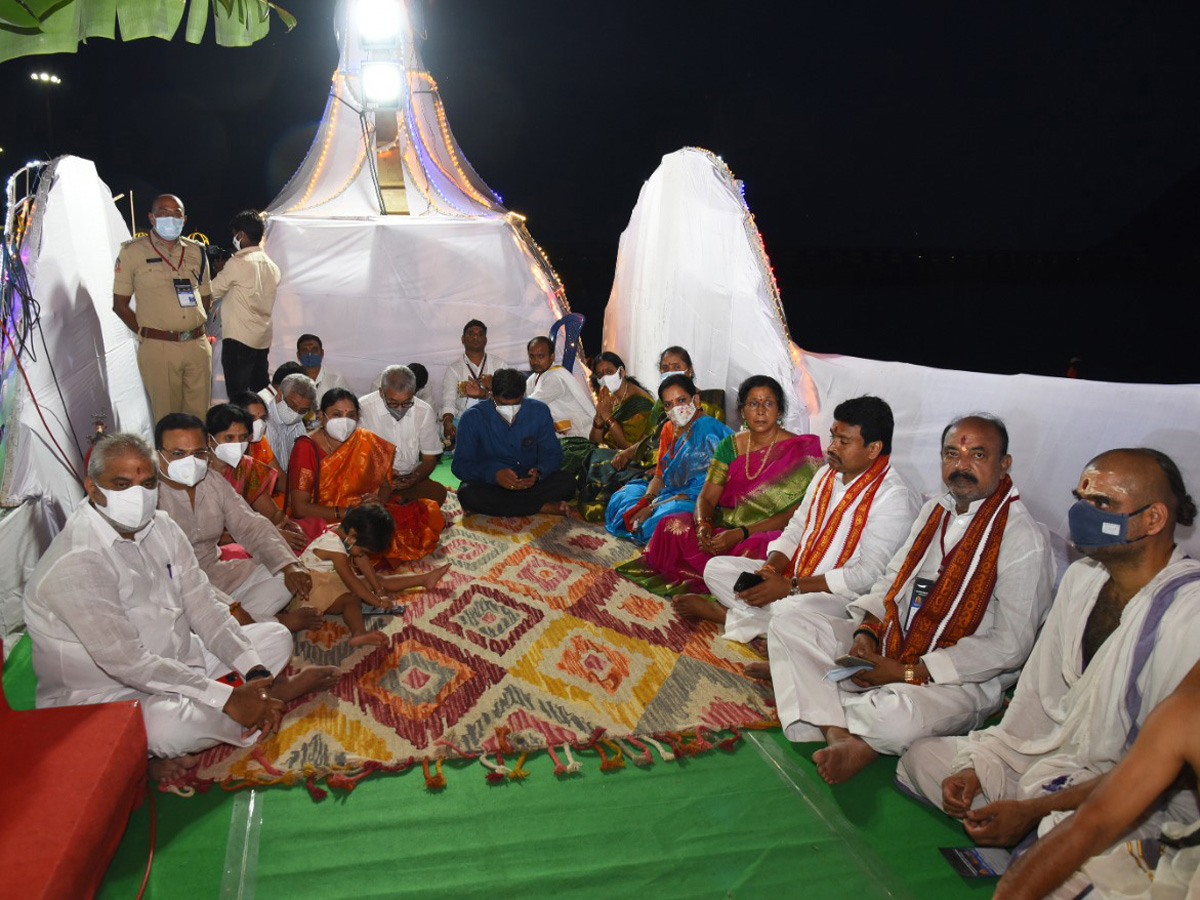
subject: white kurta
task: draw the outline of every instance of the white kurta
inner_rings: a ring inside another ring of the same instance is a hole
[[[383,397],[376,391],[359,398],[361,410],[361,425],[396,446],[392,471],[401,476],[410,474],[419,467],[422,455],[439,455],[443,452],[440,424],[431,406],[423,400],[414,398],[413,405],[402,419],[396,420],[390,413]]]
[[[335,388],[350,390],[348,382],[342,374],[326,365],[322,365],[314,382],[316,386],[317,407],[318,411],[324,393]]]
[[[1174,690],[1200,657],[1200,580],[1183,587],[1162,618],[1137,683],[1142,698],[1134,721],[1125,707],[1133,655],[1157,589],[1182,573],[1200,573],[1200,563],[1186,558],[1177,548],[1170,563],[1126,604],[1118,627],[1100,647],[1085,671],[1082,662],[1083,629],[1109,574],[1100,563],[1086,559],[1074,563],[1064,576],[1051,611],[1002,721],[997,725],[965,736],[920,741],[903,757],[897,773],[901,783],[941,808],[942,781],[952,773],[974,767],[983,788],[979,804],[1007,798],[1030,798],[1043,792],[1049,784],[1053,790],[1091,779],[1111,769],[1123,755],[1133,720],[1139,727],[1151,710]],[[1194,819],[1196,807],[1181,796],[1169,808],[1174,819]],[[1146,819],[1136,834],[1150,834],[1163,823],[1162,812]]]
[[[768,650],[779,716],[786,735],[793,741],[820,741],[822,726],[842,727],[863,738],[877,752],[897,755],[922,736],[960,732],[979,725],[1001,703],[1005,689],[1016,681],[1051,601],[1053,561],[1047,536],[1018,499],[1011,504],[997,564],[997,577],[992,597],[976,631],[951,647],[930,650],[920,658],[931,674],[930,685],[893,684],[862,690],[848,680],[835,685],[824,678],[839,656],[849,651],[853,630],[867,613],[885,619],[884,600],[920,530],[938,503],[950,510],[944,544],[946,553],[956,546],[985,500],[973,502],[964,514],[956,514],[950,494],[926,503],[913,523],[908,538],[869,593],[849,604],[850,619],[806,611],[787,617],[776,616],[768,629]],[[943,541],[933,539],[921,563],[896,595],[902,622],[906,622],[915,578],[936,578],[943,559]]]
[[[140,700],[152,755],[175,756],[223,742],[248,746],[257,736],[241,737],[242,727],[222,712],[233,688],[213,678],[234,670],[243,675],[260,664],[278,674],[292,656],[292,635],[278,622],[239,627],[199,566],[186,536],[165,512],[156,512],[153,522],[129,540],[122,538],[84,499],[44,554],[25,589],[25,612],[37,685],[37,707],[73,705],[133,699]]]
[[[558,436],[588,438],[595,415],[594,401],[582,383],[562,366],[556,365],[542,373],[531,374],[527,379],[526,397],[544,402],[550,409]]]
[[[844,608],[845,603],[869,589],[883,573],[889,560],[907,536],[919,505],[916,496],[892,466],[886,473],[871,505],[861,538],[846,565],[834,568],[851,527],[856,504],[847,510],[828,549],[812,574],[825,576],[831,590],[830,594],[809,594],[787,597],[761,608],[752,607],[734,596],[733,585],[741,573],[757,571],[763,565],[760,561],[738,557],[713,557],[704,570],[705,583],[715,598],[728,609],[723,636],[731,640],[745,642],[765,633],[773,616],[793,614],[803,609],[816,608],[831,615]],[[805,523],[823,477],[832,470],[826,465],[816,473],[804,498],[780,536],[770,543],[767,553],[780,552],[791,558],[812,531],[819,532],[825,522],[811,522],[806,532]],[[826,520],[852,484],[867,475],[861,474],[847,485],[833,472],[833,490],[826,514]]]
[[[463,385],[470,379],[493,374],[500,369],[509,367],[504,361],[489,354],[485,355],[480,365],[476,365],[468,359],[465,354],[450,364],[443,374],[441,394],[441,407],[439,416],[452,415],[456,421],[466,409],[480,401],[476,398],[469,398],[463,391]]]

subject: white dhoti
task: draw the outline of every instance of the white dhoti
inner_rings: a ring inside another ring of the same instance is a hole
[[[823,740],[822,727],[840,727],[861,738],[877,753],[892,755],[903,753],[915,740],[931,735],[961,732],[978,726],[1001,703],[1002,691],[998,683],[943,685],[912,685],[897,683],[863,690],[849,680],[834,684],[824,678],[837,665],[835,659],[848,652],[856,623],[849,619],[835,618],[806,610],[774,617],[768,630],[768,652],[779,718],[786,736],[796,742]]]
[[[218,708],[209,707],[190,698],[175,694],[151,694],[125,689],[103,700],[137,699],[141,704],[150,755],[158,757],[174,757],[199,751],[221,743],[248,747],[257,740],[258,732],[243,737],[243,727]],[[277,622],[255,623],[241,627],[264,664],[275,676],[284,670],[293,654],[293,637],[285,626]],[[229,673],[229,667],[203,646],[204,666],[192,667],[210,678],[218,678]]]
[[[269,621],[290,602],[293,593],[287,588],[283,574],[272,575],[263,565],[257,565],[243,582],[234,590],[229,595],[233,600],[239,602],[247,614],[256,622],[264,622]]]
[[[740,575],[747,572],[757,572],[763,565],[763,561],[739,557],[724,556],[713,558],[706,564],[703,575],[706,585],[711,593],[727,610],[723,636],[729,640],[745,643],[767,633],[771,620],[778,615],[788,615],[803,611],[814,611],[831,617],[846,616],[847,599],[833,594],[815,593],[786,597],[760,608],[749,605],[735,596],[733,586]]]

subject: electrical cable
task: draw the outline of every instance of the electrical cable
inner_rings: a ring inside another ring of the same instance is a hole
[[[147,792],[149,796],[150,828],[148,857],[144,874],[136,899],[141,900],[147,887],[155,852],[156,834],[156,811],[153,782],[147,782]]]

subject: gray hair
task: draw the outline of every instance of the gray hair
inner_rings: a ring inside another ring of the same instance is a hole
[[[153,463],[153,451],[148,441],[139,435],[131,433],[114,433],[103,438],[93,446],[87,468],[87,476],[95,482],[102,476],[111,460],[127,455],[138,455]]]
[[[306,398],[314,407],[317,403],[316,386],[315,382],[306,375],[298,373],[285,377],[279,386],[281,398],[285,398],[293,394],[297,394]]]
[[[415,392],[416,384],[416,376],[406,365],[391,365],[382,370],[380,382],[382,388],[403,393],[408,392]]]

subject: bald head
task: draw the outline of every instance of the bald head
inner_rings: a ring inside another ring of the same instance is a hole
[[[182,201],[177,195],[169,194],[161,194],[156,197],[152,203],[151,212],[155,215],[180,215],[185,214],[184,205]]]
[[[1102,453],[1088,463],[1081,476],[1080,488],[1094,489],[1097,477],[1102,477],[1104,489],[1114,502],[1128,501],[1129,508],[1118,510],[1128,512],[1153,504],[1161,504],[1169,517],[1170,525],[1167,531],[1172,533],[1174,524],[1185,526],[1191,525],[1195,518],[1196,506],[1186,489],[1179,469],[1172,459],[1160,451],[1149,448],[1119,448]]]

